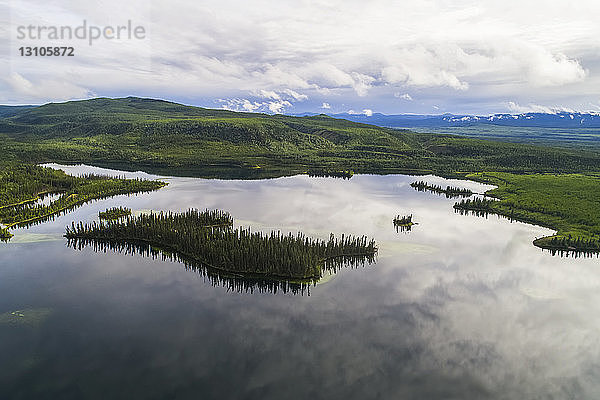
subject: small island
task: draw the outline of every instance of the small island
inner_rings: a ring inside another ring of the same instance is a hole
[[[375,242],[366,238],[344,235],[337,239],[332,233],[327,241],[305,237],[303,233],[285,234],[275,230],[270,233],[252,232],[247,228],[233,228],[233,219],[229,213],[218,210],[189,210],[181,214],[160,212],[131,217],[120,221],[81,223],[66,228],[65,236],[73,247],[91,245],[122,249],[138,246],[150,250],[156,250],[177,255],[180,260],[202,266],[210,270],[247,278],[262,278],[312,282],[321,278],[324,270],[333,271],[346,263],[355,264],[361,260],[373,261],[377,251]]]
[[[412,214],[407,216],[403,216],[397,215],[393,220],[393,224],[397,231],[410,231],[415,224],[417,224],[412,221],[413,216]]]
[[[124,207],[114,207],[98,213],[98,215],[100,220],[118,220],[125,217],[132,215],[131,209]]]
[[[439,194],[444,194],[448,198],[470,197],[474,194],[471,190],[457,187],[449,186],[443,188],[442,186],[429,184],[424,181],[417,181],[419,182],[414,182],[409,185],[416,190],[422,192],[429,192]]]

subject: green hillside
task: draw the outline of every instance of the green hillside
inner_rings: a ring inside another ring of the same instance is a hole
[[[308,168],[351,169],[358,173],[435,173],[447,176],[459,171],[472,172],[490,170],[522,173],[533,172],[593,172],[599,169],[600,157],[597,153],[477,140],[444,135],[422,134],[383,128],[336,119],[325,116],[295,117],[203,109],[157,100],[135,98],[115,99],[97,99],[45,105],[21,112],[14,116],[0,119],[0,150],[6,157],[33,162],[55,161],[60,162],[83,162],[126,169],[143,169],[154,172],[209,177],[261,178],[307,172]]]

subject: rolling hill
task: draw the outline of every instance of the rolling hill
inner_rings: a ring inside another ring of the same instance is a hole
[[[496,142],[384,128],[321,115],[302,117],[235,112],[187,106],[161,100],[128,97],[117,99],[102,98],[51,104],[22,110],[8,117],[0,118],[0,148],[4,157],[32,162],[83,162],[126,169],[142,169],[157,172],[208,177],[253,178],[278,176],[305,172],[311,168],[354,170],[363,173],[433,173],[451,177],[457,172],[474,172],[488,170],[512,172],[591,172],[600,170],[600,157],[597,153]]]

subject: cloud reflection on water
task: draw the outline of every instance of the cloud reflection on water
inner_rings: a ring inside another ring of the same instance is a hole
[[[95,380],[79,371],[79,366],[88,362],[92,371],[113,368],[115,373],[105,372],[104,379],[119,388],[120,376],[135,377],[148,383],[138,394],[179,392],[182,397],[202,394],[204,398],[393,398],[488,398],[492,399],[597,398],[600,393],[600,276],[596,259],[566,259],[543,253],[531,244],[533,238],[549,234],[551,230],[501,219],[460,216],[452,211],[453,200],[415,191],[408,185],[416,178],[405,176],[355,176],[350,181],[299,176],[265,181],[230,181],[172,178],[168,187],[157,192],[133,197],[122,196],[93,203],[49,223],[31,228],[29,233],[57,233],[72,220],[93,220],[99,210],[121,204],[133,209],[183,210],[190,207],[227,209],[238,222],[262,230],[304,231],[307,235],[324,237],[331,232],[374,236],[381,250],[376,266],[342,271],[326,283],[312,288],[309,297],[228,292],[212,286],[174,263],[93,251],[71,252],[58,242],[10,245],[0,248],[4,268],[0,274],[0,297],[15,310],[23,302],[53,302],[62,318],[51,319],[45,329],[54,342],[38,339],[39,352],[51,363],[63,346],[72,347],[73,360],[62,364],[50,363],[59,375],[90,384]],[[392,224],[393,216],[411,212],[418,223],[409,234],[397,234]],[[27,373],[52,388],[51,377],[35,369]],[[7,337],[4,346],[30,343]],[[56,336],[74,325],[78,335]],[[26,282],[36,289],[36,293],[19,290]],[[138,356],[138,361],[119,355],[126,352]]]

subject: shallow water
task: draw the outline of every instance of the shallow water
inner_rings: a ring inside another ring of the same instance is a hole
[[[436,399],[532,399],[561,398],[596,399],[600,394],[600,278],[597,259],[556,258],[532,246],[532,239],[552,233],[547,229],[501,219],[457,215],[452,208],[455,200],[413,190],[408,184],[422,177],[358,175],[349,180],[301,176],[259,181],[227,181],[167,177],[170,185],[154,193],[110,198],[88,204],[51,222],[16,231],[14,240],[0,248],[0,398],[81,398],[324,399],[419,398]],[[236,291],[216,285],[178,263],[110,252],[98,254],[88,247],[80,251],[66,247],[62,234],[71,221],[94,221],[99,210],[122,205],[136,211],[217,208],[230,211],[237,224],[267,231],[273,228],[325,238],[332,232],[373,236],[380,248],[377,263],[363,268],[342,270],[302,294]],[[397,233],[392,224],[393,216],[412,213],[417,224],[409,233]],[[451,180],[451,184],[483,192],[487,186]],[[71,173],[108,171],[81,166],[63,168]],[[426,177],[427,182],[446,185],[444,178]],[[153,177],[143,173],[113,172],[118,175]]]

